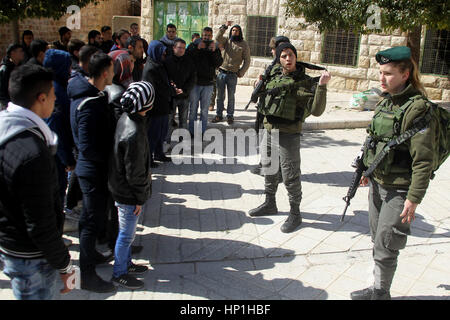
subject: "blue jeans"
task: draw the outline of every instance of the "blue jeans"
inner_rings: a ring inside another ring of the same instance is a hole
[[[213,89],[213,85],[205,86],[195,85],[191,92],[190,97],[189,127],[189,130],[192,135],[194,134],[194,125],[197,120],[198,114],[198,107],[200,101],[200,111],[201,109],[200,119],[202,126],[202,134],[206,131],[208,116],[208,109]]]
[[[49,265],[46,259],[25,259],[8,256],[0,253],[0,260],[3,262],[4,266],[3,272],[11,279],[11,284],[14,295],[18,300],[47,300],[54,299],[58,291],[57,282],[58,284],[58,271]]]
[[[135,205],[130,205],[122,204],[115,202],[115,206],[116,206],[118,210],[119,226],[119,233],[116,241],[115,250],[115,260],[113,270],[113,277],[118,277],[128,273],[128,267],[131,263],[131,245],[134,239],[138,220],[138,216],[133,213],[136,207]]]
[[[219,72],[217,79],[217,110],[216,112],[217,116],[221,117],[223,116],[225,95],[225,86],[227,89],[227,95],[228,99],[227,108],[227,117],[233,117],[234,113],[235,105],[235,94],[237,82],[237,74],[234,74]]]

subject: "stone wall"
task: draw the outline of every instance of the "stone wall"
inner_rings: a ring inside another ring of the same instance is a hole
[[[91,4],[81,9],[81,30],[72,30],[72,39],[78,38],[86,42],[88,32],[93,29],[99,30],[104,25],[112,26],[112,17],[115,15],[128,15],[128,1],[118,0],[102,0],[97,5]],[[59,39],[58,29],[62,26],[66,26],[66,20],[70,15],[67,14],[58,20],[48,19],[26,19],[19,22],[19,35],[21,36],[23,31],[28,29],[33,31],[35,39],[43,39],[50,43]],[[0,57],[5,56],[8,45],[13,42],[13,36],[11,30],[11,24],[2,24],[0,27]]]

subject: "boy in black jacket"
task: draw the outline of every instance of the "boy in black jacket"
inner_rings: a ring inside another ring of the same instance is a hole
[[[49,70],[37,65],[24,65],[13,71],[10,78],[9,93],[12,100],[5,111],[0,112],[0,259],[4,265],[4,273],[10,277],[13,291],[16,299],[53,299],[57,293],[57,283],[58,269],[64,284],[72,273],[70,256],[62,238],[64,218],[62,205],[58,192],[58,178],[54,157],[57,145],[57,137],[42,119],[50,116],[54,107],[55,95],[52,83],[53,75]],[[70,291],[66,284],[63,293]]]
[[[143,287],[144,283],[134,277],[144,273],[149,269],[145,266],[133,264],[131,260],[131,245],[135,235],[138,218],[143,206],[151,194],[150,157],[150,153],[146,130],[146,114],[153,106],[155,95],[153,87],[149,82],[141,81],[131,84],[121,97],[121,104],[124,112],[118,121],[115,134],[113,152],[111,158],[109,170],[109,187],[118,210],[119,222],[119,233],[115,247],[115,259],[112,282],[129,289],[138,289]]]

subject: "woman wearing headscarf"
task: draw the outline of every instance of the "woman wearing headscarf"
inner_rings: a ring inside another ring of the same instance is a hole
[[[150,144],[151,160],[151,167],[157,167],[154,161],[168,162],[172,160],[163,153],[163,143],[168,131],[168,116],[171,110],[170,105],[172,97],[175,95],[175,90],[171,85],[165,68],[162,62],[165,60],[167,47],[157,39],[150,42],[147,53],[148,58],[143,70],[143,80],[151,83],[156,91],[154,107],[151,111],[147,113],[149,120],[148,136]]]
[[[123,111],[120,102],[121,96],[133,81],[132,73],[134,66],[134,57],[129,54],[128,51],[122,50],[116,50],[109,53],[109,57],[110,55],[113,60],[114,68],[114,76],[112,85],[106,86],[105,90],[108,94],[108,99],[110,106],[114,111],[116,121],[119,119]]]

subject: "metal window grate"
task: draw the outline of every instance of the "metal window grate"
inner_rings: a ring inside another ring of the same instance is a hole
[[[329,31],[325,33],[324,38],[322,53],[322,63],[323,63],[352,66],[356,66],[357,62],[359,47],[360,33],[355,33],[351,30],[335,30],[333,31]]]
[[[247,35],[246,39],[249,45],[251,54],[252,56],[267,57],[272,57],[271,51],[269,47],[269,42],[272,37],[276,36],[276,17],[248,16],[247,27]]]
[[[421,73],[427,73],[443,75],[449,75],[450,51],[450,32],[447,30],[437,30],[427,29],[425,36],[425,41],[424,45],[421,69]]]

